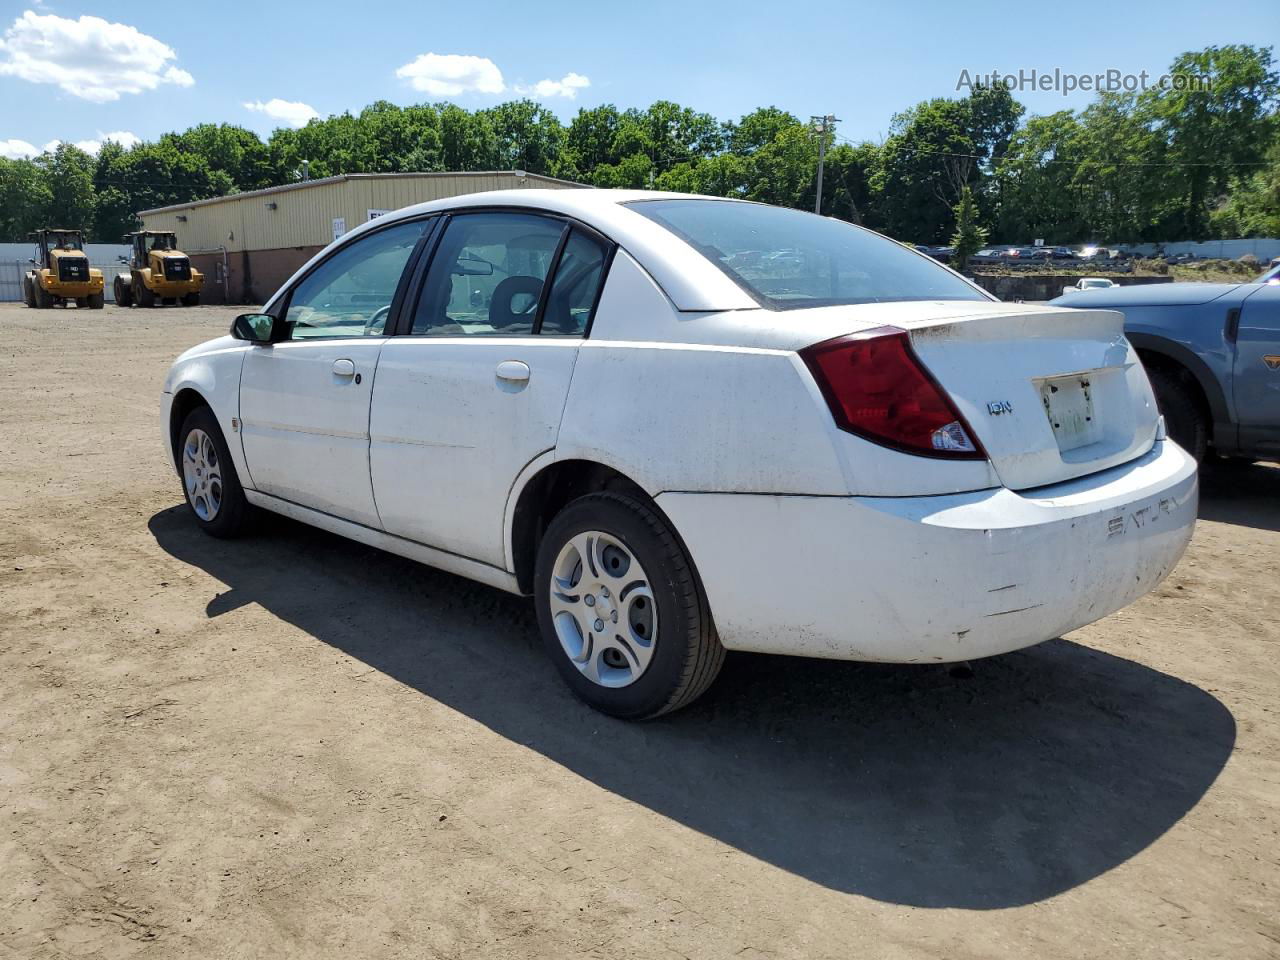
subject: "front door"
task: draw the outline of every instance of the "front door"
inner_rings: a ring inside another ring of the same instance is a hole
[[[480,212],[453,216],[445,229],[418,298],[409,335],[391,338],[383,349],[372,400],[370,461],[374,492],[386,531],[496,566],[504,566],[503,518],[508,496],[518,474],[533,458],[554,447],[576,357],[602,282],[609,245],[588,232],[553,218],[514,212]]]
[[[409,221],[363,235],[337,251],[304,277],[287,297],[284,317],[287,340],[254,348],[247,354],[241,375],[240,410],[242,445],[252,484],[258,491],[371,527],[380,526],[369,477],[369,407],[380,351],[385,342],[382,330],[407,263],[423,231],[424,221]]]

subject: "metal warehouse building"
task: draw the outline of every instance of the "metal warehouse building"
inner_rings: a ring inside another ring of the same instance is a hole
[[[193,266],[207,276],[201,300],[210,303],[261,303],[317,251],[359,224],[396,209],[426,201],[484,191],[523,188],[563,189],[582,188],[581,184],[519,171],[496,172],[351,174],[307,181],[139,212],[142,229],[175,231],[180,248],[190,256]]]

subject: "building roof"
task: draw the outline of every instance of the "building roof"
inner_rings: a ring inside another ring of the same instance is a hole
[[[292,191],[347,181],[385,179],[428,179],[450,177],[477,177],[512,176],[524,179],[589,189],[589,185],[518,170],[502,170],[498,171],[366,173],[341,174],[329,177],[302,181],[205,199],[189,201],[141,211],[135,214],[139,217]]]

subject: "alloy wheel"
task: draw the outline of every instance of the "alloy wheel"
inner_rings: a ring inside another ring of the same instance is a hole
[[[653,656],[658,627],[656,606],[649,578],[633,552],[619,538],[595,530],[579,533],[562,546],[554,565],[549,587],[551,619],[562,648],[576,668],[591,682],[607,688],[624,688],[638,680],[648,667]]]

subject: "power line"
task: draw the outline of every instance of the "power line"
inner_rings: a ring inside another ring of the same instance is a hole
[[[1143,167],[1232,167],[1252,166],[1265,167],[1270,165],[1269,161],[1216,162],[1212,161],[1101,161],[1089,159],[1071,160],[1047,159],[1038,162],[1042,164],[1060,164],[1077,166],[1084,163],[1099,163],[1110,166]],[[989,157],[983,154],[964,153],[931,149],[926,147],[912,147],[913,151],[920,154],[951,158],[987,161],[997,164],[1010,161],[1007,154],[996,157]],[[835,137],[842,143],[853,146],[861,146],[862,144],[844,137]]]

